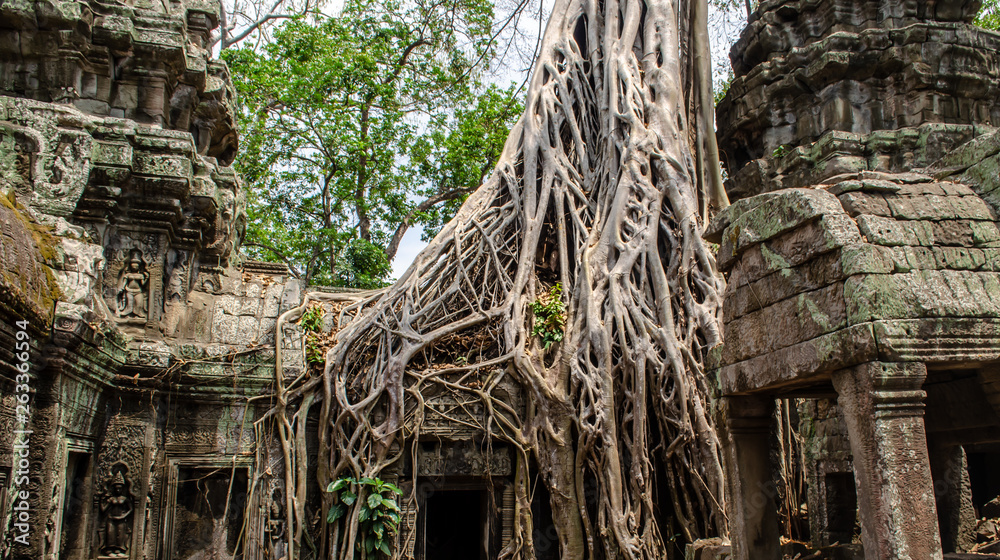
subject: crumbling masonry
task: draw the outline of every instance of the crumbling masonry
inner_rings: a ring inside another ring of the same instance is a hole
[[[997,226],[1000,192],[1000,34],[971,26],[980,2],[826,1],[764,1],[732,51],[736,80],[718,109],[721,146],[731,178],[727,190],[736,203],[716,218],[707,235],[720,245],[718,263],[729,279],[725,300],[725,345],[715,352],[719,390],[728,414],[732,536],[736,560],[779,559],[777,512],[769,457],[774,398],[807,398],[803,428],[808,474],[811,533],[815,545],[850,542],[857,507],[866,559],[941,559],[943,552],[964,552],[973,545],[975,512],[998,493],[996,472],[1000,435],[1000,236]]]

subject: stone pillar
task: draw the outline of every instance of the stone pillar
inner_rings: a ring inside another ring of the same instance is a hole
[[[893,363],[872,362],[834,373],[833,380],[848,428],[852,451],[866,560],[939,560],[943,558],[938,529],[933,487],[923,420],[923,401],[925,394],[921,388],[926,375],[925,365],[918,363]]]
[[[730,520],[730,536],[733,546],[733,560],[780,560],[780,532],[776,502],[777,490],[772,478],[771,447],[775,404],[773,398],[738,396],[724,398],[728,410],[727,425],[731,440],[728,453],[730,463],[729,474],[729,488],[732,493]]]
[[[963,448],[955,442],[946,440],[941,436],[928,438],[928,448],[931,468],[934,484],[941,540],[944,551],[951,552],[968,552],[975,543],[976,518],[972,501],[971,483],[968,475],[966,457]]]

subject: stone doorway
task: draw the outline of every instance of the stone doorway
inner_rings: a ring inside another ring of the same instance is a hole
[[[423,511],[423,550],[419,560],[487,560],[487,553],[489,546],[489,523],[485,522],[487,516],[484,492],[479,490],[451,490],[434,493],[426,499]]]
[[[482,481],[447,483],[428,492],[422,497],[417,522],[417,532],[415,556],[416,560],[492,560],[497,558],[502,547],[504,512],[500,488],[490,488]]]
[[[88,506],[92,500],[90,493],[93,485],[92,458],[91,453],[68,451],[65,490],[62,506],[61,529],[59,536],[59,559],[64,560],[83,560],[89,557],[89,553],[86,530],[89,526],[89,514],[91,510]]]
[[[242,536],[246,534],[244,528],[244,516],[250,476],[248,468],[243,468],[185,465],[172,466],[169,501],[173,503],[168,511],[169,517],[165,527],[164,558],[172,560],[244,560],[244,549]]]

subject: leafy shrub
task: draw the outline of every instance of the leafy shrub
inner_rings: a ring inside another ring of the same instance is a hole
[[[540,337],[546,350],[550,347],[552,343],[559,342],[563,339],[566,320],[566,306],[561,299],[562,290],[561,283],[556,283],[549,291],[541,296],[532,303],[532,310],[535,316],[535,321],[531,335]]]
[[[307,363],[312,364],[320,364],[325,363],[325,350],[320,342],[320,335],[322,330],[325,311],[323,305],[314,305],[304,311],[297,324],[305,331],[305,355]]]
[[[365,558],[390,557],[393,538],[397,532],[400,519],[400,509],[394,496],[402,494],[400,489],[394,485],[376,478],[365,477],[360,479],[344,477],[328,484],[327,491],[335,494],[335,503],[328,512],[327,523],[333,523],[345,516],[351,507],[360,499],[360,509],[358,517],[358,534],[356,546]]]

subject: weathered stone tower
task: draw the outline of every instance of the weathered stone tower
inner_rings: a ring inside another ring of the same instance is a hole
[[[806,447],[812,537],[817,546],[850,539],[858,508],[866,559],[933,558],[968,548],[973,510],[1000,492],[994,475],[1000,444],[1000,231],[997,226],[1000,180],[1000,35],[971,26],[980,1],[951,2],[775,0],[763,2],[732,52],[736,79],[718,111],[721,145],[730,177],[727,190],[736,203],[714,221],[708,236],[720,243],[719,266],[729,275],[725,304],[725,345],[715,354],[719,386],[729,414],[732,537],[736,559],[778,559],[778,527],[769,459],[771,422],[775,398],[809,397],[802,429]]]
[[[268,402],[250,403],[246,397],[262,394],[273,379],[275,321],[280,309],[299,304],[299,287],[281,266],[240,262],[235,251],[244,228],[243,197],[230,164],[238,148],[227,67],[212,59],[206,45],[218,18],[219,3],[210,0],[36,1],[0,1],[0,351],[3,405],[0,409],[0,496],[4,533],[3,558],[45,559],[234,557],[264,558],[270,476],[255,468],[256,449],[254,421]],[[245,521],[244,511],[263,512]],[[245,524],[249,540],[239,542]]]

